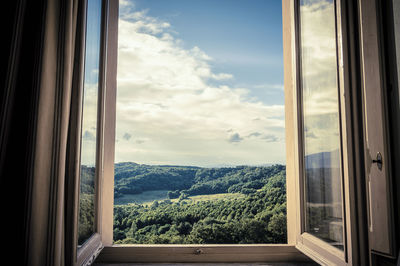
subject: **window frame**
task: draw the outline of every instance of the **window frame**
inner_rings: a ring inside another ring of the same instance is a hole
[[[309,233],[305,232],[304,217],[305,219],[304,200],[304,150],[302,121],[301,90],[301,57],[299,43],[300,38],[299,25],[299,0],[296,0],[291,2],[290,12],[292,19],[291,23],[293,36],[292,45],[293,61],[293,101],[296,106],[294,109],[294,128],[296,132],[294,149],[295,154],[296,176],[296,215],[297,219],[296,226],[296,247],[305,254],[317,262],[324,264],[347,265],[357,264],[359,257],[357,253],[358,246],[357,239],[357,217],[356,210],[357,196],[355,184],[355,180],[359,175],[356,170],[360,163],[360,159],[355,156],[355,151],[359,150],[361,146],[354,139],[356,128],[353,121],[357,114],[352,108],[352,102],[356,100],[350,95],[354,95],[354,87],[352,88],[351,84],[355,77],[349,57],[350,55],[349,51],[354,40],[348,38],[349,22],[352,18],[352,13],[347,10],[349,7],[344,0],[335,0],[336,35],[337,49],[337,73],[339,100],[340,131],[341,145],[341,160],[343,211],[344,250],[342,251],[332,246],[326,242]]]
[[[309,261],[305,255],[322,264],[354,265],[363,265],[369,262],[368,236],[365,194],[364,151],[363,135],[364,131],[363,110],[364,106],[359,102],[360,98],[360,66],[364,63],[359,51],[359,43],[369,41],[359,36],[360,18],[360,7],[364,2],[357,2],[341,0],[336,0],[337,51],[339,98],[340,104],[343,177],[344,219],[344,230],[347,234],[344,240],[345,250],[341,252],[323,241],[308,233],[303,233],[302,176],[303,178],[302,153],[301,109],[299,98],[299,87],[300,81],[298,35],[296,6],[300,0],[282,0],[285,109],[286,155],[287,223],[287,244],[221,245],[113,245],[114,162],[115,130],[116,88],[118,17],[119,0],[102,0],[107,2],[108,19],[103,28],[105,42],[102,47],[103,57],[103,81],[105,88],[103,101],[102,132],[103,145],[101,150],[102,170],[103,175],[99,196],[99,233],[88,242],[93,243],[101,243],[100,254],[96,262],[272,262]],[[67,252],[72,252],[75,264],[94,261],[96,247],[92,245],[86,245],[88,251],[82,251],[78,257],[85,253],[86,259],[77,261],[76,246]],[[73,224],[65,226],[74,228],[74,245],[76,245],[77,212]],[[74,206],[73,210],[77,209],[76,193],[78,185],[75,178]],[[82,76],[73,82],[81,86]],[[73,108],[71,113],[77,112],[79,117],[80,109]],[[79,53],[82,61],[82,50]],[[82,72],[81,65],[77,67]],[[80,101],[82,96],[78,94]]]
[[[102,9],[101,13],[100,38],[99,69],[97,119],[95,189],[95,201],[94,205],[95,211],[95,233],[89,238],[78,248],[79,205],[80,183],[80,168],[82,125],[83,93],[84,83],[85,61],[87,6],[87,0],[83,1],[79,1],[79,16],[80,31],[77,36],[79,44],[76,50],[76,63],[74,67],[73,82],[74,89],[72,93],[71,123],[77,127],[70,130],[70,149],[68,155],[70,159],[68,168],[71,176],[67,185],[68,189],[67,201],[67,220],[72,222],[66,224],[67,231],[73,233],[66,238],[66,253],[71,265],[91,265],[104,247],[104,242],[103,238],[104,230],[102,219],[103,215],[104,166],[104,145],[105,125],[107,65],[106,55],[108,54],[107,44],[108,38],[108,31],[109,11],[110,5],[108,0],[101,0]]]
[[[226,245],[222,244],[168,245],[113,245],[113,213],[114,191],[114,166],[115,132],[116,90],[116,75],[117,61],[116,63],[118,25],[116,21],[118,17],[118,0],[110,0],[110,17],[108,31],[109,36],[108,41],[109,49],[107,49],[107,76],[112,78],[106,80],[106,110],[104,145],[104,168],[102,218],[103,227],[102,232],[104,248],[96,261],[105,263],[116,262],[259,262],[272,261],[277,262],[300,261],[310,261],[307,257],[295,248],[296,238],[295,226],[296,222],[296,200],[294,196],[295,188],[295,161],[292,149],[293,145],[287,143],[294,143],[293,126],[293,88],[291,84],[292,77],[291,73],[292,61],[291,24],[290,5],[293,0],[282,0],[284,61],[285,124],[287,161],[286,170],[287,208],[287,244],[272,244]]]

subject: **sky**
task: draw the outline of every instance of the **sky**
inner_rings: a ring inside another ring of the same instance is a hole
[[[98,98],[99,82],[98,84],[99,76],[100,37],[101,27],[101,0],[90,0],[88,3],[87,26],[85,54],[85,68],[83,96],[82,132],[81,149],[81,164],[89,166],[94,166],[96,161],[96,148],[97,122]]]
[[[301,41],[300,45],[302,57],[302,74],[303,104],[305,139],[305,156],[316,153],[338,151],[340,148],[340,123],[338,97],[337,54],[335,20],[335,9],[333,1],[329,0],[322,1],[310,0],[302,0],[300,3],[300,27]],[[334,162],[339,167],[339,160]]]
[[[192,165],[207,167],[285,163],[282,27],[281,1],[250,0],[191,0],[120,0],[119,40],[118,57],[117,92],[116,162],[130,161],[147,164]]]

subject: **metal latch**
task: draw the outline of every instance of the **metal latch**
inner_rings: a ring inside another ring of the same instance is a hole
[[[373,162],[371,163],[376,163],[379,170],[382,170],[383,160],[382,161],[382,156],[380,152],[378,152],[376,156],[376,159],[371,161]]]

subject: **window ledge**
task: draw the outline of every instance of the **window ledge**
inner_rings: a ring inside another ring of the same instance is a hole
[[[296,249],[294,246],[285,244],[262,244],[238,245],[234,244],[230,245],[208,245],[114,245],[110,247],[105,247],[100,254],[95,263],[145,262],[146,263],[176,263],[191,262],[196,263],[201,262],[205,263],[210,262],[233,263],[231,262],[242,263],[265,262],[310,262],[309,258]]]
[[[216,263],[162,263],[133,263],[123,264],[123,266],[312,266],[319,265],[314,262],[299,262],[301,263],[295,262],[291,263],[283,262],[279,262],[275,263]],[[121,264],[117,263],[95,263],[94,266],[121,266]]]

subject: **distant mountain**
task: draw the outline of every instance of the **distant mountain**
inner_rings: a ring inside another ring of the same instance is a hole
[[[335,150],[330,152],[325,152],[308,155],[305,159],[306,169],[306,184],[308,193],[307,194],[307,202],[311,204],[339,204],[341,197],[341,187],[340,156],[339,150]]]
[[[333,150],[335,151],[328,152],[324,152],[312,154],[305,156],[305,165],[306,169],[325,168],[339,168],[340,158],[339,150]]]

